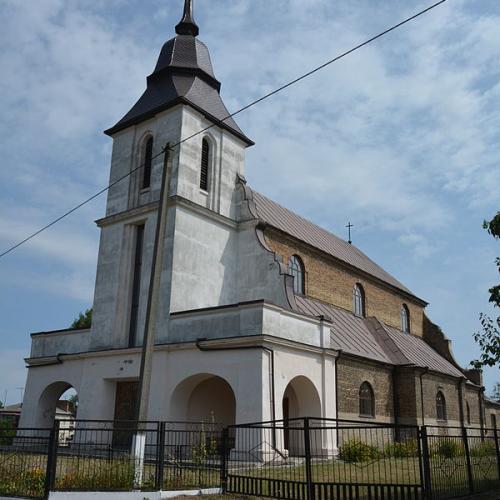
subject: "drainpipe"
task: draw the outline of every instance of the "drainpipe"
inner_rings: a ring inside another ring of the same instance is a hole
[[[274,353],[273,349],[269,348],[265,346],[255,346],[213,347],[209,347],[201,345],[200,343],[208,340],[205,338],[201,338],[196,340],[196,346],[199,350],[204,352],[215,351],[242,350],[255,350],[257,349],[266,351],[270,356],[271,393],[270,399],[271,407],[271,420],[274,422],[276,419],[275,396],[275,370]]]
[[[423,371],[421,372],[419,377],[420,379],[420,383],[421,403],[421,412],[422,424],[420,425],[424,426],[425,424],[425,417],[424,404],[423,383],[423,376],[427,374],[429,371],[429,367],[425,367]]]
[[[65,355],[65,353],[59,353],[55,356],[55,360],[51,360],[44,362],[40,362],[30,363],[28,367],[45,366],[58,365],[63,364],[63,359],[62,361],[61,356]]]
[[[399,417],[399,400],[397,392],[397,378],[398,368],[394,367],[392,371],[392,381],[393,403],[393,412],[394,424],[398,425]]]
[[[335,397],[336,419],[335,423],[336,433],[335,438],[336,442],[337,450],[339,449],[339,396],[338,367],[338,363],[343,353],[343,350],[337,350],[337,356],[335,362],[335,393],[336,399]]]
[[[484,441],[485,433],[485,421],[484,394],[485,388],[481,387],[478,394],[479,398],[479,411],[480,421],[481,437]]]
[[[466,379],[464,378],[460,378],[459,381],[458,385],[459,393],[459,408],[461,427],[465,427],[464,396],[463,384],[464,384]]]

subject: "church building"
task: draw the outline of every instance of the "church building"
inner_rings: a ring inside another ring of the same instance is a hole
[[[91,329],[33,333],[20,427],[47,427],[52,424],[59,396],[71,386],[79,395],[78,419],[134,419],[137,413],[137,394],[163,172],[166,168],[165,195],[167,199],[157,315],[149,319],[156,325],[148,420],[215,421],[225,424],[265,421],[305,416],[407,424],[495,426],[500,414],[500,405],[486,400],[480,371],[462,369],[452,356],[449,339],[424,313],[427,303],[354,246],[254,190],[245,179],[245,150],[254,144],[228,115],[207,47],[199,40],[190,0],[185,1],[183,18],[176,27],[176,35],[163,46],[144,93],[119,122],[105,132],[113,141],[107,211],[97,223],[101,231]]]

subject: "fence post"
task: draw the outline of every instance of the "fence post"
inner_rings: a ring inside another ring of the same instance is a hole
[[[432,488],[431,475],[430,458],[428,438],[427,427],[423,426],[420,430],[421,446],[421,458],[423,470],[424,487],[425,495],[426,500],[432,500]]]
[[[156,470],[155,487],[157,491],[162,490],[163,483],[164,467],[164,456],[166,423],[162,421],[163,422],[158,422],[157,429],[157,442],[156,465]]]
[[[470,452],[469,444],[468,440],[467,429],[466,427],[462,427],[462,438],[464,443],[464,447],[466,458],[467,472],[469,487],[469,492],[472,494],[474,491],[474,484],[472,466]]]
[[[314,500],[315,494],[312,478],[311,454],[310,431],[310,423],[308,417],[304,419],[304,440],[305,462],[306,481],[307,495],[308,500]]]
[[[500,445],[499,440],[498,429],[496,428],[495,427],[494,432],[495,444],[497,461],[498,477],[499,481],[500,479]]]
[[[50,492],[54,487],[56,474],[57,458],[57,452],[59,436],[59,421],[55,419],[52,429],[50,430],[48,448],[46,472],[44,491],[44,498],[48,500]]]
[[[228,465],[227,461],[228,443],[228,435],[229,431],[228,427],[224,427],[222,433],[221,455],[220,460],[221,458],[221,472],[220,470],[221,475],[220,479],[221,483],[221,489],[223,494],[227,493]]]

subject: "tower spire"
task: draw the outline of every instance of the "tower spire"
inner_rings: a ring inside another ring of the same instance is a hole
[[[199,28],[194,20],[193,13],[193,0],[185,0],[183,16],[182,20],[177,24],[175,30],[178,35],[190,35],[196,37],[199,33]]]

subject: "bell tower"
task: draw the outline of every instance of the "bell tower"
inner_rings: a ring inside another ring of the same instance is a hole
[[[239,175],[244,175],[244,150],[253,143],[230,117],[220,95],[221,83],[216,79],[208,49],[198,38],[199,28],[194,19],[192,0],[185,0],[183,16],[175,29],[176,35],[163,45],[154,70],[148,77],[145,91],[127,113],[112,127],[104,132],[113,139],[110,182],[122,179],[109,189],[105,218],[99,221],[101,236],[94,303],[92,342],[94,348],[115,347],[132,347],[142,344],[158,203],[164,158],[163,149],[167,144],[173,145],[168,162],[168,215],[164,262],[166,267],[162,272],[162,302],[160,323],[166,325],[171,310],[213,306],[232,300],[227,283],[229,267],[220,268],[220,257],[212,252],[216,230],[200,223],[200,217],[207,219],[218,217],[236,220],[235,184]],[[194,285],[187,276],[201,273],[197,280],[201,294],[193,296],[186,291]]]

